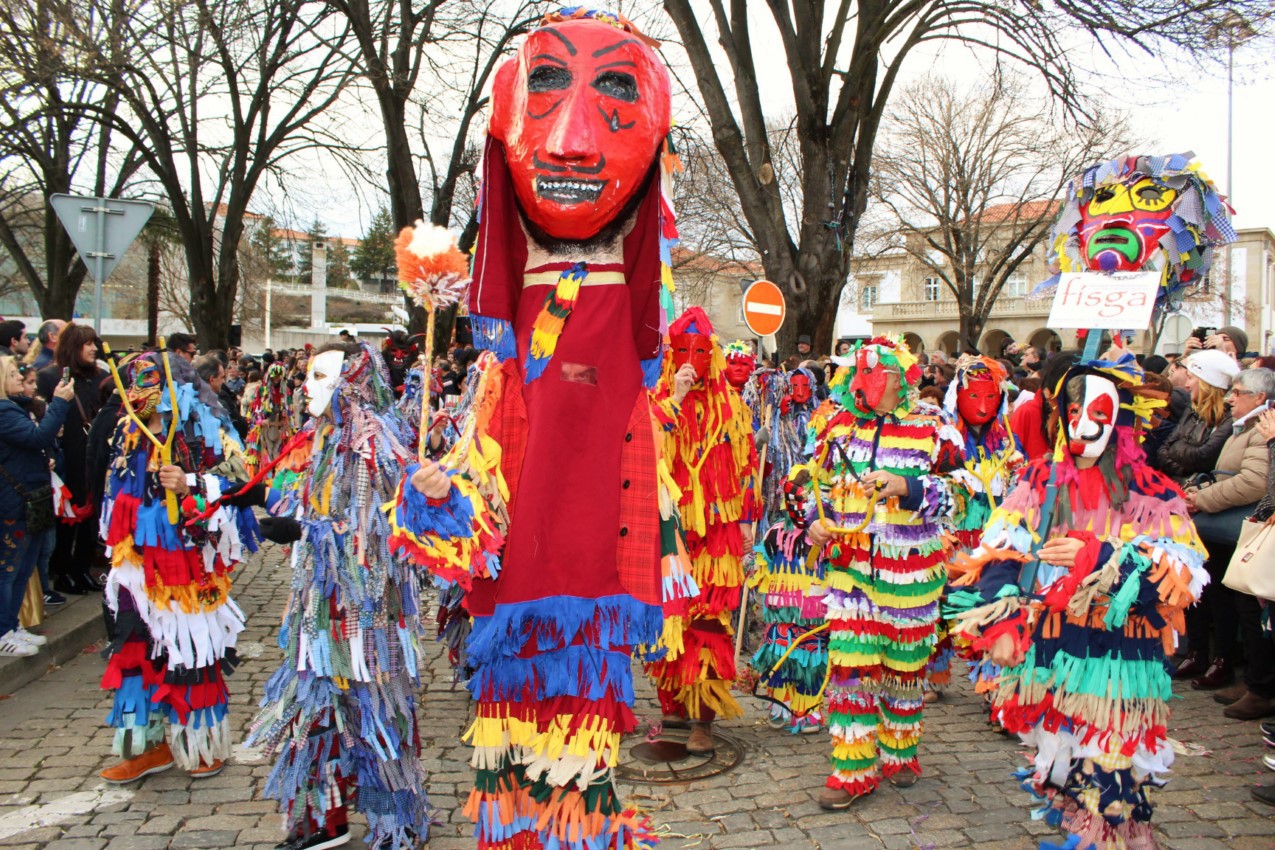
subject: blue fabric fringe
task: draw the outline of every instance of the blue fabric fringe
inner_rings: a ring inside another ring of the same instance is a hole
[[[516,356],[516,340],[510,321],[477,315],[470,315],[472,333],[476,349],[493,351],[501,362]]]

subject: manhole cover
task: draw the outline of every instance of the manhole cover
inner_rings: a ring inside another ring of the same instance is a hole
[[[664,721],[660,735],[654,740],[647,740],[643,737],[632,736],[625,743],[625,757],[615,771],[617,778],[637,784],[672,784],[690,782],[722,774],[743,763],[745,749],[741,740],[714,727],[715,752],[708,756],[691,754],[686,751],[685,743],[689,735],[689,723]]]

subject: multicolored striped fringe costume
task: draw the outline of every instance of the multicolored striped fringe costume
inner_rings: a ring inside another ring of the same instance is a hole
[[[950,586],[946,610],[976,651],[987,651],[1001,635],[1009,634],[1026,654],[1022,664],[1004,669],[993,692],[995,717],[1035,751],[1032,769],[1020,772],[1024,787],[1043,805],[1042,816],[1074,835],[1076,848],[1155,848],[1148,787],[1163,785],[1174,755],[1166,734],[1171,683],[1163,663],[1184,627],[1183,610],[1198,598],[1209,577],[1203,567],[1205,554],[1179,489],[1170,479],[1147,466],[1132,420],[1146,425],[1148,402],[1128,392],[1141,370],[1130,364],[1092,363],[1068,373],[1106,375],[1116,380],[1122,406],[1113,438],[1096,466],[1079,470],[1061,442],[1055,452],[1057,500],[1049,528],[1039,539],[1067,536],[1085,543],[1072,569],[1041,566],[1030,595],[1019,590],[1020,572],[1040,527],[1052,466],[1045,458],[1031,463],[1010,496],[994,511],[978,551],[958,564],[959,578]]]
[[[785,391],[777,400],[771,419],[763,489],[767,522],[750,584],[761,597],[762,642],[750,663],[772,702],[773,726],[784,720],[793,733],[822,725],[822,702],[827,680],[828,640],[825,612],[822,561],[809,557],[809,547],[805,540],[805,506],[801,501],[801,489],[787,474],[800,469],[808,459],[815,427],[824,422],[833,405],[829,404],[815,417],[816,399],[796,403]],[[786,389],[786,378],[777,374],[771,382]]]
[[[670,351],[666,353],[663,376],[653,395],[665,415],[664,453],[680,497],[679,508],[693,580],[700,590],[684,615],[665,612],[663,657],[645,666],[656,685],[663,713],[703,721],[741,717],[743,712],[730,689],[736,677],[733,615],[740,605],[744,583],[742,523],[752,523],[756,512],[754,482],[757,463],[750,414],[738,394],[725,380],[725,358],[705,314],[694,307],[669,327],[673,333],[697,333],[713,339],[712,361],[705,376],[690,389],[679,406],[672,398],[673,376],[677,370]]]
[[[962,418],[958,409],[957,396],[960,388],[972,380],[988,380],[1002,384],[1008,377],[1003,367],[991,358],[965,354],[958,361],[955,374],[944,399],[944,412],[962,439],[964,462],[950,473],[956,504],[953,524],[960,550],[969,554],[978,547],[993,510],[1010,491],[1016,473],[1024,461],[1008,426],[1008,394],[1002,390],[1000,407],[996,417],[978,430]],[[952,660],[956,654],[946,621],[940,618],[940,639],[926,672],[928,688],[941,688],[950,682]],[[1000,670],[981,654],[969,654],[970,678],[979,694],[990,690]]]
[[[824,701],[833,744],[828,785],[856,796],[874,791],[883,776],[907,770],[920,774],[917,752],[922,730],[924,670],[936,643],[935,625],[950,552],[943,528],[954,508],[949,479],[937,470],[940,457],[960,456],[959,442],[936,408],[904,400],[893,413],[881,417],[860,409],[855,400],[855,367],[841,368],[829,387],[837,407],[815,438],[806,494],[808,524],[819,516],[820,502],[828,524],[840,530],[823,549],[826,615],[829,623],[829,682]],[[874,362],[898,368],[905,391],[914,388],[920,376],[913,357],[900,340],[876,338],[850,352],[855,360],[860,351],[871,352]],[[908,495],[881,499],[860,477],[880,469],[908,479]]]
[[[268,681],[247,742],[277,757],[264,793],[280,802],[289,835],[332,831],[345,824],[347,804],[366,814],[370,846],[413,846],[428,839],[429,815],[415,714],[420,648],[425,637],[417,568],[391,553],[389,520],[381,507],[392,500],[403,468],[415,455],[398,440],[405,426],[397,420],[390,378],[379,353],[364,343],[359,353],[347,355],[330,408],[305,426],[314,431],[307,458],[302,450],[287,459],[272,482],[271,513],[297,519],[303,533],[293,548],[291,591],[277,638],[284,659]]]
[[[231,751],[227,688],[224,677],[237,663],[235,643],[244,626],[244,614],[230,597],[232,571],[256,550],[256,522],[250,509],[222,506],[206,520],[188,527],[185,520],[202,512],[205,504],[217,499],[233,482],[221,474],[241,464],[241,450],[233,430],[225,431],[190,382],[176,385],[180,427],[172,443],[172,463],[194,474],[191,494],[179,503],[177,522],[170,522],[165,492],[158,479],[162,453],[131,418],[123,418],[113,436],[100,528],[112,566],[106,582],[106,602],[116,625],[101,686],[115,692],[107,723],[117,729],[112,749],[122,758],[133,758],[167,739],[177,766],[190,771],[228,757]],[[153,389],[145,402],[135,390],[129,394],[143,406],[138,415],[144,422],[155,409],[165,425],[155,436],[163,443],[173,420],[171,391],[164,387],[156,354],[134,359],[128,370]]]
[[[273,363],[267,369],[250,405],[249,430],[245,440],[247,461],[250,473],[272,462],[293,434],[291,404],[285,384],[285,367],[279,363]]]

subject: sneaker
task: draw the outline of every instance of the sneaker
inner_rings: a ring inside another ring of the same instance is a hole
[[[282,842],[276,846],[275,850],[325,850],[347,844],[350,837],[348,827],[343,825],[335,828],[333,835],[329,835],[325,832],[317,832],[307,837],[303,835],[291,835]]]
[[[1264,721],[1259,725],[1263,734],[1273,738],[1275,738],[1275,721]]]
[[[0,657],[28,657],[38,654],[38,647],[23,640],[19,637],[15,629],[0,637]]]
[[[1268,754],[1263,757],[1263,763],[1269,770],[1275,771],[1275,755]]]
[[[1275,784],[1264,786],[1256,786],[1251,789],[1251,794],[1254,799],[1269,805],[1275,805]]]
[[[58,607],[66,604],[68,600],[60,593],[52,590],[44,594],[44,603],[47,608]]]
[[[35,634],[28,631],[21,627],[13,631],[17,638],[35,647],[41,647],[47,645],[48,639],[44,636]]]
[[[207,764],[201,761],[200,766],[189,771],[189,774],[192,779],[203,779],[212,777],[221,773],[224,767],[224,762],[220,759],[216,759],[211,764]]]
[[[149,775],[165,771],[173,766],[174,762],[168,743],[161,743],[140,755],[103,770],[99,775],[109,783],[119,785],[131,783]]]

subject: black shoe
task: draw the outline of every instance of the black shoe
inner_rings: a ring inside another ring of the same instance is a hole
[[[54,589],[61,594],[73,595],[77,596],[84,595],[87,591],[69,577],[59,576],[53,580]]]
[[[1261,731],[1265,735],[1275,738],[1275,721],[1265,721],[1260,724]]]
[[[83,587],[87,588],[87,593],[102,593],[105,589],[105,583],[95,578],[91,575],[86,574],[77,578],[77,582]]]
[[[1235,677],[1234,667],[1227,659],[1216,658],[1205,673],[1192,681],[1191,687],[1196,690],[1216,690],[1232,683]]]
[[[1170,675],[1174,679],[1193,679],[1204,674],[1209,667],[1208,658],[1202,652],[1190,652]]]
[[[44,594],[44,605],[48,608],[61,606],[66,604],[68,600],[61,594],[55,591],[50,591]]]
[[[333,836],[321,831],[308,836],[300,834],[292,835],[276,846],[275,850],[325,850],[347,844],[350,838],[347,826],[336,827]]]
[[[1269,805],[1275,805],[1275,784],[1270,785],[1253,787],[1251,791],[1253,798]]]

